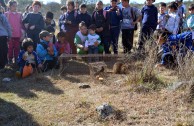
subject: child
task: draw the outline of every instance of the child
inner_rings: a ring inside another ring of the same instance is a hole
[[[2,68],[3,70],[7,62],[7,57],[8,49],[7,42],[9,37],[10,40],[11,36],[11,28],[9,23],[5,15],[0,11],[0,71]]]
[[[67,1],[67,13],[65,15],[65,29],[67,30],[66,33],[67,39],[70,44],[72,50],[71,52],[72,54],[76,54],[76,48],[74,44],[74,39],[75,35],[78,30],[77,17],[78,14],[77,11],[74,10],[75,4],[74,6],[74,1]]]
[[[23,31],[22,22],[22,14],[18,12],[17,11],[17,2],[13,0],[11,2],[10,0],[8,4],[9,8],[9,11],[5,13],[6,16],[12,28],[12,36],[8,43],[8,62],[9,64],[13,63],[12,61],[14,57],[14,63],[16,63],[16,60],[18,55],[20,51],[20,40],[22,36],[22,29]]]
[[[122,12],[117,5],[117,0],[111,0],[111,5],[106,7],[104,10],[108,11],[110,15],[110,25],[111,39],[111,43],[113,47],[114,53],[114,54],[118,54],[118,42],[120,30],[120,23],[122,19]]]
[[[187,50],[189,50],[193,51],[192,38],[192,33],[190,32],[185,32],[180,34],[174,35],[169,34],[171,33],[164,32],[159,34],[158,44],[162,46],[161,47],[163,50],[162,58],[161,59],[161,63],[158,65],[156,66],[161,66],[170,65],[174,64],[176,61],[175,62],[175,57],[178,56],[178,63],[179,63],[181,58],[185,56],[187,52]]]
[[[65,32],[59,32],[57,35],[58,42],[55,43],[55,46],[58,52],[59,57],[62,53],[69,54],[70,54],[70,50],[71,52],[70,47],[70,46],[68,42],[66,40],[66,36]]]
[[[190,31],[192,31],[192,37],[194,40],[194,4],[191,4],[189,7],[189,14],[190,14],[187,18],[185,24],[185,28],[183,29]]]
[[[106,54],[110,54],[109,48],[110,46],[110,36],[109,15],[104,9],[103,11],[103,3],[102,1],[98,1],[96,4],[96,10],[93,12],[92,17],[92,24],[95,24],[96,26],[96,32],[100,37],[102,40],[101,44],[105,47],[104,48]],[[103,53],[103,47],[101,47],[103,46],[99,47],[99,53]]]
[[[180,16],[179,29],[179,33],[181,33],[183,29],[183,23],[184,19],[186,16],[186,11],[184,7],[183,6],[183,0],[176,0],[176,2],[178,5],[177,11],[179,18]]]
[[[32,6],[28,5],[27,7],[26,5],[25,11],[22,15],[22,19],[24,19],[27,15],[27,14],[32,12]]]
[[[154,0],[146,0],[146,4],[145,5],[142,9],[141,11],[142,15],[142,26],[141,31],[140,40],[138,44],[139,45],[138,50],[140,51],[144,51],[144,45],[147,39],[148,41],[153,34],[156,29],[158,20],[158,12],[157,8],[152,4],[156,1]]]
[[[32,67],[35,68],[42,68],[41,60],[39,58],[34,50],[33,45],[34,44],[32,40],[29,38],[27,38],[23,40],[22,45],[22,49],[19,54],[17,61],[17,62],[19,66],[19,71],[16,72],[16,74],[18,77],[22,76],[24,66],[31,64]]]
[[[74,43],[77,48],[77,54],[81,54],[79,55],[83,54],[87,54],[87,51],[84,50],[85,46],[85,42],[87,37],[88,32],[87,34],[87,27],[85,23],[86,22],[81,22],[79,25],[79,30],[76,34],[74,39]]]
[[[177,12],[177,5],[178,7],[177,3],[173,2],[172,1],[168,7],[169,9],[169,17],[167,23],[165,27],[166,30],[172,34],[174,34],[174,35],[178,33],[179,27],[180,18],[177,13],[176,10]]]
[[[59,24],[58,22],[60,30],[61,31],[66,32],[65,27],[64,20],[65,22],[65,14],[67,11],[67,7],[66,6],[62,6],[61,9],[61,14],[59,18]]]
[[[100,36],[95,33],[96,31],[96,27],[93,23],[93,25],[90,25],[89,28],[89,33],[86,40],[85,45],[85,50],[88,50],[88,54],[98,54],[98,46],[101,42]],[[90,58],[89,60],[91,60]]]
[[[53,21],[54,15],[52,12],[48,11],[46,14],[45,24],[46,26],[45,25],[45,30],[48,31],[48,32],[53,34],[52,38],[50,42],[52,42],[54,45],[56,41],[55,32],[55,30],[56,24],[54,20]]]
[[[162,2],[160,4],[159,2],[159,7],[158,20],[158,24],[156,29],[158,30],[156,31],[164,31],[165,30],[165,26],[167,21],[166,6],[166,3]]]
[[[58,54],[56,49],[54,45],[51,43],[49,43],[49,42],[51,38],[51,34],[47,31],[42,31],[39,36],[40,36],[40,42],[37,46],[36,50],[37,54],[38,55],[40,59],[43,64],[43,72],[49,70],[47,69],[51,69],[55,67],[56,63],[56,58]]]
[[[81,23],[83,20],[86,24],[87,28],[91,25],[91,16],[87,13],[87,9],[86,4],[81,4],[80,7],[80,13],[77,18],[78,18],[78,23]]]
[[[40,11],[41,7],[41,3],[38,1],[34,1],[32,5],[33,9],[33,12],[28,14],[25,18],[24,17],[23,23],[25,26],[27,34],[27,36],[33,40],[34,44],[34,48],[36,48],[37,44],[38,43],[40,42],[39,35],[39,33],[44,29],[44,25],[45,26],[43,17],[39,11]]]
[[[5,1],[4,0],[0,0],[0,12],[3,13],[4,13],[7,8],[6,7]]]
[[[53,21],[54,15],[52,12],[48,11],[46,14],[45,23],[46,27],[52,26],[55,30],[55,28],[56,24],[54,20]]]
[[[121,22],[122,36],[122,41],[124,53],[130,53],[133,46],[133,42],[134,32],[135,24],[137,24],[141,17],[141,14],[137,8],[133,7],[132,8],[129,4],[129,0],[122,0],[122,4],[124,8],[122,9],[123,19],[122,24]],[[135,17],[138,17],[136,20]]]

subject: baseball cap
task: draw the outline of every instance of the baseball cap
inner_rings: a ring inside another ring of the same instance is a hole
[[[43,37],[50,36],[53,34],[48,32],[49,31],[43,30],[45,31],[41,31],[39,35],[40,39],[43,39]]]

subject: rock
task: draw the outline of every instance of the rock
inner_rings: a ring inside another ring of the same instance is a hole
[[[175,82],[167,88],[170,90],[174,90],[173,91],[178,89],[184,86],[189,85],[193,82],[190,81],[184,81],[180,82]]]
[[[5,78],[1,81],[6,82],[10,82],[12,80],[9,78]]]
[[[112,106],[108,105],[110,104],[104,103],[102,105],[96,108],[96,110],[98,113],[100,117],[100,118],[104,119],[113,113],[114,110],[113,110]]]
[[[80,84],[79,88],[82,89],[91,88],[90,85],[86,84]]]
[[[134,89],[135,92],[140,93],[146,93],[150,91],[150,89],[149,88],[142,85],[139,86]]]

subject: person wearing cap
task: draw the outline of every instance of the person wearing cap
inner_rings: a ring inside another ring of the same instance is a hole
[[[47,69],[51,69],[55,67],[57,59],[56,61],[56,58],[58,54],[58,53],[55,46],[51,43],[49,43],[51,39],[52,35],[52,34],[47,31],[42,31],[39,35],[40,39],[40,43],[38,44],[36,49],[37,55],[38,55],[40,59],[43,64],[43,72],[49,70]]]
[[[106,7],[105,8],[104,10],[108,11],[110,16],[110,27],[111,39],[111,43],[113,47],[114,53],[114,54],[118,54],[118,42],[120,31],[120,23],[122,19],[122,13],[121,9],[117,6],[117,0],[111,0],[111,5]]]
[[[146,41],[150,39],[150,38],[153,34],[156,29],[158,22],[158,11],[157,7],[154,7],[156,6],[152,4],[156,1],[154,0],[146,0],[146,4],[145,5],[142,9],[141,11],[142,15],[142,25],[140,37],[140,41],[138,43],[138,51],[145,53],[144,52],[144,46]]]

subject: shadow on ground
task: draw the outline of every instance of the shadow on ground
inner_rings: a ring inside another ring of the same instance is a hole
[[[8,102],[0,98],[0,125],[3,126],[39,126],[39,124],[33,120],[32,115],[31,115],[23,110],[15,104],[10,102]]]

